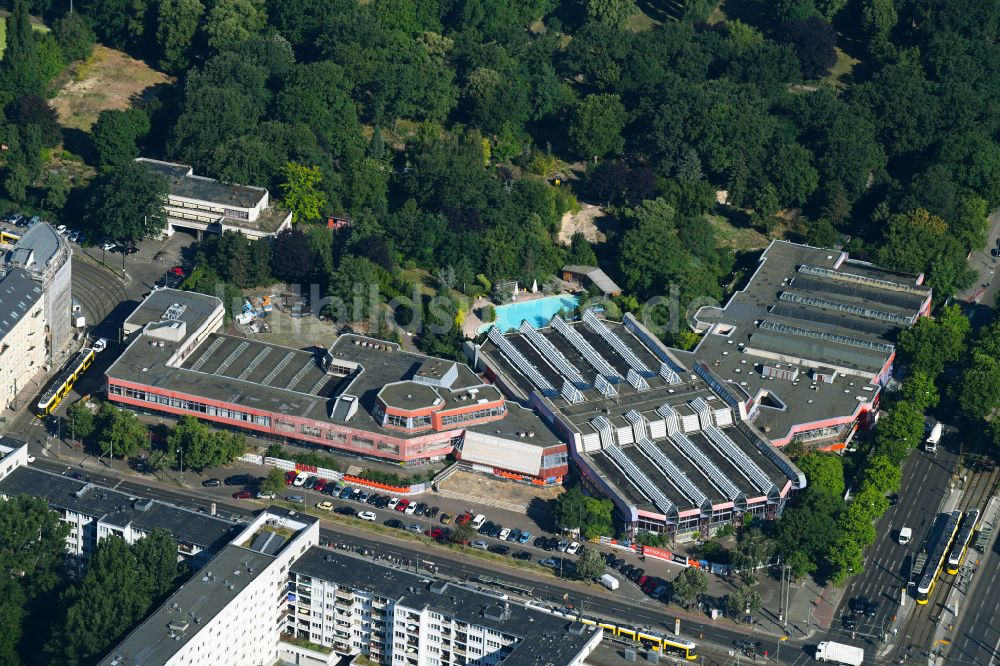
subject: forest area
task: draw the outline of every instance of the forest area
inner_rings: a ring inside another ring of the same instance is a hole
[[[719,225],[846,251],[892,269],[925,275],[938,303],[976,281],[965,257],[987,245],[988,214],[1000,205],[1000,66],[998,5],[968,0],[688,0],[677,9],[631,0],[78,0],[72,6],[50,0],[11,0],[0,70],[0,209],[33,213],[87,231],[91,243],[103,237],[132,242],[163,231],[166,183],[132,161],[139,155],[192,165],[195,172],[228,182],[265,187],[294,214],[295,228],[264,244],[230,233],[202,244],[186,288],[230,294],[276,281],[318,285],[322,293],[350,301],[358,284],[376,284],[385,303],[422,285],[440,294],[474,297],[510,280],[545,283],[565,264],[599,265],[625,289],[615,304],[627,311],[676,288],[682,305],[700,297],[725,298],[754,254],[727,246]],[[802,456],[811,484],[769,537],[801,576],[815,574],[837,583],[858,570],[908,452],[919,443],[926,410],[951,410],[1000,443],[1000,426],[985,423],[1000,405],[1000,326],[974,332],[958,310],[940,309],[899,341],[901,359],[911,370],[856,473],[863,502],[844,508],[844,463],[821,453]],[[29,631],[4,633],[0,663],[88,664],[165,596],[178,577],[165,536],[98,548],[90,572],[71,582],[60,567],[64,526],[40,504],[23,499],[0,510],[0,530],[15,547],[0,558],[4,570],[1,612],[11,626],[28,627],[56,603],[63,626],[41,651]],[[120,51],[174,78],[122,109],[103,110],[87,133],[62,126],[50,100],[93,59],[95,44]],[[558,241],[561,220],[583,203],[602,206],[609,220],[600,243],[576,234],[567,245]],[[417,339],[426,353],[460,357],[461,333],[454,327]],[[443,313],[418,303],[429,323],[462,319],[460,300]],[[332,234],[323,223],[329,215],[347,216],[352,224]],[[30,561],[21,554],[36,533],[45,551]],[[664,341],[688,347],[698,339],[683,329]],[[942,389],[947,371],[963,377],[954,389]]]
[[[852,255],[904,271],[923,272],[941,298],[970,285],[974,277],[964,263],[968,251],[986,244],[987,213],[1000,202],[1000,162],[995,105],[997,12],[989,4],[935,0],[733,0],[720,6],[701,0],[650,21],[631,0],[533,1],[325,0],[80,0],[73,15],[48,0],[15,3],[57,27],[50,34],[8,29],[10,47],[0,69],[7,151],[2,180],[8,201],[45,208],[55,217],[117,237],[140,238],[159,229],[154,215],[138,226],[135,220],[163,188],[129,162],[138,154],[190,164],[197,172],[229,182],[267,187],[294,213],[299,228],[283,246],[297,254],[254,257],[249,272],[227,254],[198,278],[202,285],[250,286],[276,279],[318,282],[325,293],[346,294],[357,281],[377,282],[385,299],[411,292],[415,274],[428,276],[439,291],[486,292],[499,281],[544,282],[563,264],[599,264],[626,289],[619,305],[628,311],[675,285],[682,304],[702,295],[721,299],[737,278],[742,256],[723,244],[705,214],[721,215],[732,225],[823,246],[845,243]],[[92,39],[146,61],[176,78],[176,83],[127,110],[104,111],[90,132],[92,181],[66,184],[45,162],[60,142],[59,128],[44,108],[59,64],[86,59]],[[563,214],[576,209],[579,200],[604,206],[612,221],[601,244],[578,237],[566,246],[556,240]],[[309,227],[332,214],[348,214],[354,222],[331,241]],[[455,341],[427,341],[428,348],[453,347]]]

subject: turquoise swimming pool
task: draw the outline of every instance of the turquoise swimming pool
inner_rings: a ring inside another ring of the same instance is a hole
[[[548,325],[551,317],[563,309],[574,309],[579,303],[579,297],[572,295],[558,295],[495,307],[497,320],[493,323],[483,325],[478,332],[483,333],[493,326],[497,326],[503,332],[519,328],[522,320],[527,320],[530,325],[537,329]]]

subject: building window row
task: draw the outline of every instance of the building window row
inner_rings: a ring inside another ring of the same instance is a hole
[[[270,427],[271,421],[270,416],[253,414],[234,409],[218,407],[193,400],[166,396],[140,389],[136,389],[115,384],[109,384],[108,390],[110,394],[150,403],[214,417],[246,422],[265,427]]]
[[[441,419],[442,425],[447,426],[494,417],[502,417],[507,412],[505,403],[500,405],[461,414],[444,415]]]

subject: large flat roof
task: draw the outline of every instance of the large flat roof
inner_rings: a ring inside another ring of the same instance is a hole
[[[684,366],[675,350],[667,350],[633,318],[624,323],[586,317],[582,322],[553,321],[553,325],[527,334],[515,331],[504,336],[508,349],[504,349],[496,338],[485,341],[478,352],[483,361],[507,384],[525,396],[545,393],[539,382],[559,388],[582,377],[575,400],[562,393],[542,398],[559,418],[581,436],[582,444],[577,451],[606,482],[635,507],[655,513],[659,510],[634,474],[636,468],[680,511],[700,507],[699,496],[716,505],[732,500],[733,488],[747,498],[768,496],[791,480],[798,482],[796,469],[775,463],[780,457],[767,441],[754,442],[733,425],[740,419],[737,410],[722,399],[703,377]],[[728,442],[720,445],[703,434],[698,409],[710,411],[712,423]],[[628,462],[612,459],[600,435],[604,423],[610,427],[610,438]],[[674,473],[657,463],[658,456],[665,456],[698,492],[692,492]],[[669,437],[664,413],[674,413],[681,435]],[[648,441],[641,446],[635,442],[633,423],[639,421]],[[600,377],[614,376],[608,396],[597,385]],[[747,466],[755,466],[761,474],[747,475]]]
[[[393,600],[409,608],[428,609],[467,624],[487,627],[519,639],[515,648],[502,663],[523,666],[547,666],[570,663],[594,637],[596,627],[586,626],[578,633],[568,632],[571,622],[515,603],[508,604],[506,618],[498,620],[488,610],[504,603],[496,598],[454,583],[434,583],[425,577],[320,547],[312,547],[292,564],[289,570],[293,573],[331,582]]]
[[[28,466],[21,466],[0,480],[0,493],[9,496],[26,495],[42,499],[54,507],[99,519],[108,524],[124,527],[130,524],[141,531],[148,532],[158,528],[167,529],[177,541],[197,545],[203,548],[215,548],[225,541],[237,526],[231,521],[190,510],[160,501],[126,493]]]
[[[868,385],[883,372],[894,353],[896,336],[925,312],[932,290],[920,284],[920,276],[906,275],[850,259],[846,253],[775,240],[762,255],[757,269],[743,289],[735,293],[724,308],[702,308],[695,317],[705,334],[693,353],[677,352],[685,362],[704,361],[723,382],[735,385],[752,398],[767,396],[755,421],[773,440],[789,436],[795,426],[850,416],[876,396],[878,387]],[[836,375],[832,383],[816,380],[814,373]]]
[[[166,663],[244,591],[274,560],[274,556],[234,545],[226,545],[204,568],[178,589],[158,608],[131,632],[99,664],[127,664],[131,666],[154,666]]]
[[[136,159],[149,169],[166,177],[170,187],[170,195],[208,202],[221,206],[244,208],[254,208],[267,193],[265,188],[224,183],[215,179],[193,175],[191,167],[142,157]]]
[[[477,400],[501,398],[496,388],[487,384],[465,364],[457,363],[457,379],[447,388],[433,387],[412,381],[414,375],[434,358],[400,349],[399,345],[353,334],[339,335],[328,350],[321,347],[295,349],[249,338],[213,333],[205,337],[181,362],[167,365],[182,343],[164,340],[136,334],[126,349],[107,371],[107,377],[277,413],[345,425],[398,438],[426,436],[427,431],[409,431],[383,428],[375,417],[377,397],[381,391],[405,408],[432,404],[437,395],[450,407],[475,404],[467,399],[471,388]],[[132,331],[154,321],[158,326],[168,309],[186,326],[186,335],[190,337],[219,306],[217,298],[195,293],[166,289],[154,292],[125,321]],[[538,439],[532,440],[542,447],[559,443],[557,436],[536,417],[512,411],[504,419],[488,424],[494,428],[538,431]],[[339,411],[331,413],[335,399],[345,394],[356,397],[362,410],[349,417]],[[323,365],[325,356],[346,361],[355,369],[348,374],[327,374]],[[526,420],[533,420],[533,426],[524,426]]]

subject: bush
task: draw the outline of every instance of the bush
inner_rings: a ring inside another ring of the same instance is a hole
[[[493,323],[496,319],[495,306],[487,304],[481,308],[481,314],[480,319],[485,323]]]

